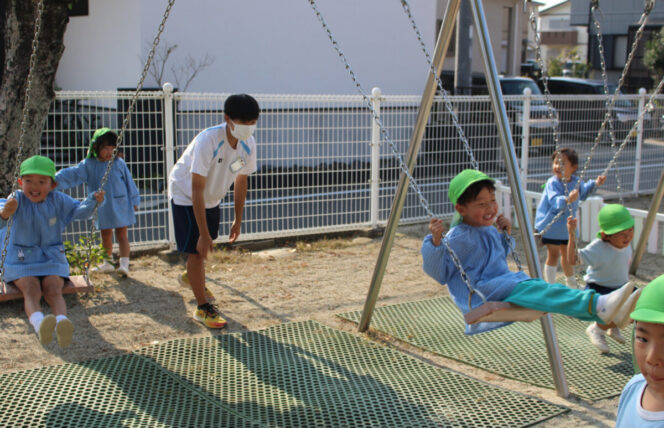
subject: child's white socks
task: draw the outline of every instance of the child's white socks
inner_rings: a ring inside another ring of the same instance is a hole
[[[566,277],[566,285],[571,288],[577,288],[577,283],[576,276],[572,275],[573,276]]]
[[[39,312],[35,312],[29,317],[29,321],[32,326],[37,333],[39,332],[39,328],[44,318],[44,314],[42,312],[38,311]]]
[[[117,270],[117,272],[121,275],[125,277],[127,277],[129,272],[129,257],[120,257],[119,262],[119,266]]]
[[[544,273],[544,280],[548,283],[556,283],[557,270],[557,266],[550,266],[545,264]]]

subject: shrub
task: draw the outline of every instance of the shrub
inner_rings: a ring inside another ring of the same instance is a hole
[[[65,251],[67,260],[70,266],[70,271],[71,275],[81,275],[85,274],[85,270],[89,260],[90,266],[95,266],[102,263],[110,258],[103,247],[98,241],[97,235],[91,238],[88,235],[79,237],[78,242],[75,244],[69,241],[64,242]]]

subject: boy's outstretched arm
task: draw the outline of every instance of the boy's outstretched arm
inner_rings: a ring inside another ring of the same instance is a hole
[[[569,216],[567,220],[568,237],[567,254],[567,259],[570,265],[576,265],[577,261],[576,256],[577,256],[576,245],[576,232],[577,220],[574,216]]]
[[[432,236],[432,242],[435,246],[439,246],[442,242],[442,237],[445,231],[445,229],[442,219],[431,218],[429,225],[429,230]]]
[[[595,181],[596,186],[600,186],[604,184],[607,178],[605,175],[601,175],[597,177]]]

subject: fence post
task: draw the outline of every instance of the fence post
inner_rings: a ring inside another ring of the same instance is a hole
[[[604,203],[603,197],[597,196],[592,196],[587,198],[586,202],[580,206],[579,211],[580,224],[578,227],[580,230],[581,239],[586,242],[589,242],[593,240],[599,230],[596,219],[598,214]]]
[[[174,157],[175,153],[174,112],[174,104],[173,85],[167,82],[163,84],[164,100],[164,118],[165,146],[161,149],[165,151],[164,158],[166,161],[166,175],[161,178],[165,181],[163,189],[167,189],[168,181],[168,177],[174,165],[175,161]],[[168,219],[168,231],[167,235],[169,243],[172,249],[175,245],[174,227],[172,213],[169,202],[167,199],[166,203]]]
[[[371,138],[371,159],[370,166],[371,170],[370,187],[370,226],[375,229],[378,225],[379,195],[380,167],[380,149],[381,141],[380,128],[376,121],[372,119]],[[380,107],[382,92],[377,86],[372,89],[372,104],[378,118],[380,116]]]
[[[638,112],[636,146],[636,154],[635,152],[636,162],[634,170],[633,191],[635,195],[639,194],[642,149],[643,139],[643,112],[645,108],[646,90],[645,88],[639,88]]]
[[[524,189],[527,189],[528,172],[528,159],[529,145],[530,123],[531,97],[533,91],[529,88],[525,88],[523,91],[524,96],[522,122],[522,133],[521,156],[521,179]]]

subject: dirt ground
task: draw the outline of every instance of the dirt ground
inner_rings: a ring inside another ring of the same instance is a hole
[[[183,262],[153,255],[132,258],[130,278],[100,274],[93,276],[96,293],[66,297],[69,314],[76,328],[73,346],[62,351],[56,344],[41,347],[24,314],[21,301],[3,303],[0,307],[0,372],[4,373],[125,353],[153,343],[184,337],[198,337],[260,329],[279,323],[312,319],[332,327],[357,334],[356,326],[335,317],[338,313],[362,309],[381,244],[381,238],[371,238],[357,234],[324,239],[288,242],[278,247],[254,252],[229,247],[213,253],[208,262],[208,286],[216,296],[218,306],[229,323],[223,331],[209,330],[191,319],[195,304],[191,290],[179,286],[176,278],[183,269]],[[531,395],[571,408],[571,412],[537,425],[549,427],[614,427],[618,398],[594,402],[560,398],[553,391],[510,380],[389,340],[381,340],[386,344],[437,365],[451,369],[499,386]],[[425,299],[445,295],[447,291],[422,272],[419,250],[427,225],[420,225],[400,229],[390,256],[377,305]],[[664,257],[645,254],[635,281],[643,285],[664,271]],[[627,205],[648,205],[649,199],[643,198]]]

